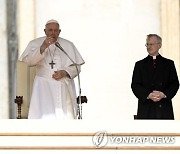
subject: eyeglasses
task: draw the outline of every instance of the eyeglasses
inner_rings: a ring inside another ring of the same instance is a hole
[[[159,43],[152,43],[150,44],[146,43],[145,46],[147,47],[148,46],[152,46],[156,44],[161,44]]]

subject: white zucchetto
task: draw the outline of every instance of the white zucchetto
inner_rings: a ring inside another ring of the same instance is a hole
[[[52,19],[48,21],[47,20],[46,25],[52,23],[57,23],[59,25],[58,21],[53,19]]]

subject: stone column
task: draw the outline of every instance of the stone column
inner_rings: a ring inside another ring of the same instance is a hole
[[[9,109],[8,96],[9,98],[8,91],[8,60],[7,43],[7,32],[6,15],[6,0],[1,0],[0,3],[0,15],[1,13],[0,20],[0,35],[1,33],[0,42],[1,46],[0,59],[0,78],[1,76],[0,85],[0,119],[6,118],[5,119],[9,118]]]
[[[180,79],[180,1],[178,0],[161,0],[161,34],[163,43],[161,51],[163,55],[164,56],[173,60],[174,60],[176,67],[179,79]],[[176,119],[180,120],[180,93],[179,91],[175,97],[174,97],[173,101],[173,105]]]
[[[18,1],[14,0],[8,0],[7,2],[6,0],[7,12],[6,10],[7,16],[7,37],[8,55],[8,73],[9,83],[8,81],[9,87],[9,91],[8,89],[9,95],[9,118],[13,119],[14,118],[16,117],[15,103],[14,102],[15,97],[16,73],[16,64],[18,52],[18,46],[17,29],[16,13],[17,11],[16,2]]]

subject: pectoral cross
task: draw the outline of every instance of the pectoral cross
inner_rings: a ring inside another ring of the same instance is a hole
[[[51,69],[53,69],[53,65],[55,65],[55,64],[52,59],[51,63],[48,64],[51,65]]]

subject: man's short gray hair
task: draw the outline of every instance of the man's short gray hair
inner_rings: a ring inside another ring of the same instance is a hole
[[[155,34],[149,34],[148,36],[147,34],[147,39],[151,38],[152,37],[156,37],[158,42],[158,43],[162,43],[162,39],[159,35]]]

